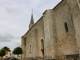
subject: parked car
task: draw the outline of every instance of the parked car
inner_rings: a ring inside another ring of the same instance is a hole
[[[14,57],[10,57],[10,60],[16,60],[16,58]]]
[[[5,60],[9,60],[11,58],[8,57],[6,58],[3,59]]]

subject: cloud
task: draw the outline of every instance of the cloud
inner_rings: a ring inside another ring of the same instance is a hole
[[[21,46],[21,42],[22,41],[18,40],[16,41],[15,42],[15,43],[17,46]]]
[[[0,0],[0,43],[1,41],[0,46],[1,47],[5,46],[3,45],[8,46],[12,49],[17,46],[20,45],[21,45],[21,36],[25,34],[27,32],[31,17],[32,9],[33,9],[34,20],[35,22],[42,16],[43,12],[47,9],[51,9],[60,1],[62,0],[53,0],[55,1],[51,0]]]
[[[11,5],[9,6],[5,6],[6,11],[9,13],[17,13],[15,14],[23,12],[23,8],[19,7],[20,6]]]
[[[4,33],[6,34],[0,34],[0,42],[11,42],[12,39],[14,39],[14,36],[8,33]]]

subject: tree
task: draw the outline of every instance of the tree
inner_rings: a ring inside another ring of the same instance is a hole
[[[5,46],[1,49],[3,49],[7,52],[5,52],[7,56],[8,52],[12,53],[11,52],[10,48],[6,47],[8,46]]]
[[[6,51],[10,51],[10,49],[6,46],[1,49],[5,49]]]
[[[5,49],[1,49],[0,52],[1,60],[2,60],[3,56],[5,56],[6,52]]]
[[[18,55],[23,54],[22,48],[21,47],[17,47],[13,50],[13,54],[17,55],[17,59],[18,59]]]

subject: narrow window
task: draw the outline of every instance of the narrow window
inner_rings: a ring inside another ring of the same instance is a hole
[[[31,52],[31,44],[30,46],[30,54]]]
[[[68,27],[66,21],[65,23],[65,29],[67,33],[68,31]]]
[[[44,50],[44,42],[42,38],[41,41],[41,50]]]
[[[41,39],[41,50],[43,58],[42,56],[43,60],[44,58],[44,41],[45,40]]]

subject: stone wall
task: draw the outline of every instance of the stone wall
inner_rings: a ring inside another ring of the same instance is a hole
[[[80,0],[62,0],[57,6],[52,9],[47,10],[44,12],[42,17],[33,25],[23,37],[22,40],[22,47],[24,52],[23,53],[23,60],[79,60],[80,48],[80,27],[79,29],[80,23],[80,2],[79,2]],[[44,53],[42,53],[41,47],[42,49],[41,40],[45,41],[44,42]]]
[[[24,36],[22,36],[21,39],[22,39],[21,42],[21,47],[23,51],[22,58],[22,60],[26,60],[26,40]]]
[[[54,18],[56,21],[56,29],[57,33],[58,45],[58,54],[56,55],[61,56],[72,55],[79,54],[78,51],[77,43],[75,35],[75,29],[73,21],[73,19],[70,9],[71,5],[68,5],[73,3],[73,1],[74,0],[70,1],[72,0],[69,0],[70,3],[67,2],[67,0],[62,1],[58,6],[57,6],[53,9],[54,13]],[[73,5],[75,5],[74,3]],[[72,8],[71,10],[73,10]],[[74,13],[73,11],[72,13]]]
[[[46,10],[43,15],[44,21],[44,27],[45,39],[44,44],[45,42],[45,59],[55,59],[56,58],[57,46],[56,32],[56,28],[55,30],[56,26],[55,28],[55,22],[53,13],[53,9],[49,9],[51,10]]]
[[[41,46],[41,39],[45,40],[44,39],[44,28],[43,17],[41,17],[39,21],[35,24],[34,24],[32,28],[30,28],[30,30],[23,36],[26,37],[26,57],[27,59],[32,58],[34,59],[39,57],[42,58],[43,56],[42,57]]]
[[[68,1],[70,0],[66,1],[68,2],[70,9],[71,14],[72,16],[75,29],[75,34],[76,38],[79,51],[79,55],[80,53],[80,27],[79,29],[80,25],[80,6],[79,8],[80,4],[80,1],[79,3],[80,0],[74,0],[75,1],[72,0]],[[71,3],[72,2],[74,3]]]

